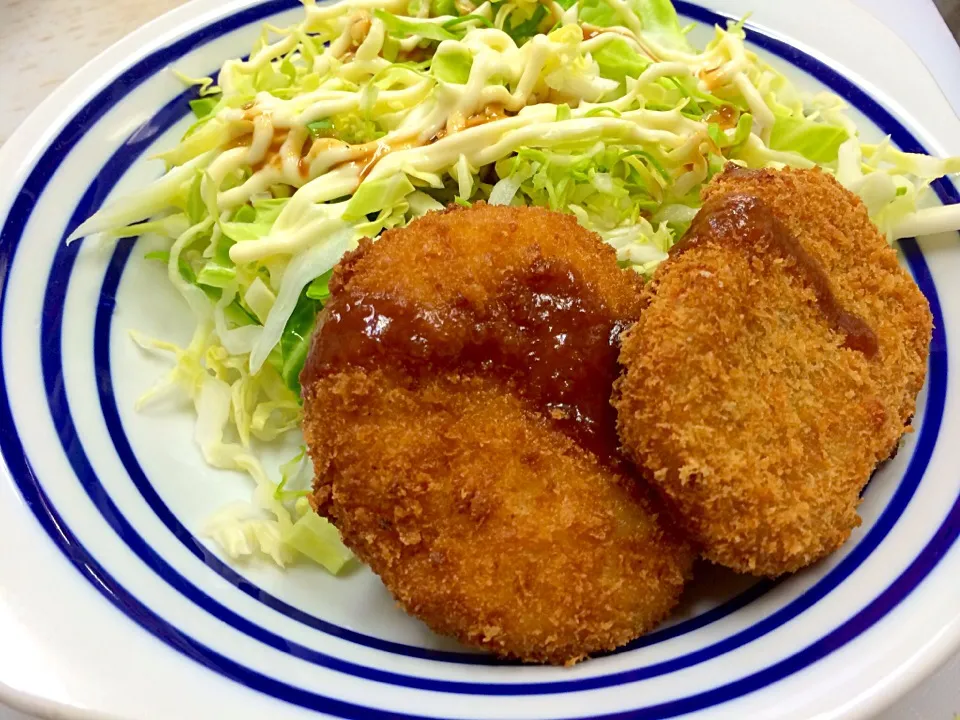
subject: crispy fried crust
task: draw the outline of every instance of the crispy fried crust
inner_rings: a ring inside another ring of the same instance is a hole
[[[477,204],[467,210],[455,206],[442,211],[429,213],[404,228],[385,231],[376,243],[366,239],[337,266],[330,284],[331,293],[343,292],[347,286],[373,294],[401,297],[410,304],[422,305],[441,312],[468,305],[482,311],[499,293],[505,280],[519,273],[527,272],[534,263],[545,258],[559,258],[573,266],[589,292],[598,294],[617,316],[635,316],[640,308],[642,283],[636,274],[617,271],[615,250],[578,224],[574,217],[537,207],[518,208]]]
[[[612,474],[498,384],[476,378],[437,378],[412,389],[398,386],[382,374],[354,371],[329,377],[310,388],[307,436],[318,474],[318,495],[349,547],[380,576],[402,607],[440,633],[456,637],[464,643],[531,662],[566,663],[625,644],[661,621],[676,603],[690,569],[692,552],[663,532],[636,481]]]
[[[927,302],[870,220],[861,201],[821,171],[727,171],[705,188],[704,203],[717,209],[731,193],[759,200],[760,212],[772,212],[826,276],[836,305],[861,319],[874,333],[877,352],[873,356],[856,347],[826,312],[796,258],[765,242],[750,248],[740,238],[718,237],[704,217],[696,220],[683,250],[662,265],[646,290],[650,305],[622,340],[621,362],[627,370],[615,390],[619,434],[626,448],[671,504],[684,527],[702,544],[706,558],[739,571],[772,576],[797,570],[836,549],[858,523],[858,496],[876,466],[892,454],[914,413],[915,399],[924,380],[932,323]]]
[[[630,641],[660,621],[677,601],[693,561],[694,551],[662,527],[638,484],[574,443],[552,420],[526,400],[514,381],[490,370],[451,371],[447,363],[414,372],[387,362],[325,369],[309,362],[304,375],[305,434],[316,471],[314,506],[338,526],[347,545],[380,576],[403,608],[437,631],[498,654],[533,662],[568,663]],[[386,232],[377,243],[365,243],[338,268],[331,284],[334,310],[347,299],[369,294],[418,318],[470,317],[472,323],[496,316],[504,288],[536,274],[536,269],[559,260],[617,318],[635,320],[641,308],[637,279],[617,268],[614,251],[567,216],[536,209],[475,206],[471,209],[430,214],[404,229]],[[431,358],[468,344],[474,325],[441,324],[442,331],[430,330]],[[310,356],[319,358],[332,338],[320,332]],[[503,342],[512,347],[524,335],[506,327]]]

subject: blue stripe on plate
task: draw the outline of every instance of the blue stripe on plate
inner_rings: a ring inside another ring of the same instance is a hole
[[[37,479],[32,473],[15,433],[3,433],[2,448],[28,502],[47,531],[82,572],[126,612],[139,622],[155,626],[158,621],[168,633],[163,639],[196,659],[196,653],[201,652],[215,664],[215,668],[231,673],[237,679],[267,692],[282,689],[284,696],[294,702],[350,717],[374,716],[357,707],[307,693],[309,701],[304,697],[304,691],[291,688],[253,673],[248,682],[241,677],[248,674],[231,662],[187,638],[143,607],[98,566],[60,521],[55,509],[50,506]],[[669,716],[708,706],[756,689],[809,664],[833,649],[847,642],[881,617],[915,586],[930,570],[956,537],[958,506],[955,506],[949,518],[928,546],[907,571],[867,608],[831,634],[789,659],[757,674],[720,688],[654,708],[646,708],[641,716]],[[49,150],[38,164],[24,190],[30,194],[19,198],[4,228],[0,245],[4,277],[12,259],[23,226],[29,214],[29,205],[38,197],[59,161]],[[944,387],[935,387],[934,380],[939,376],[946,385],[945,341],[941,329],[935,338],[931,364],[930,402],[927,409],[927,418],[918,440],[917,450],[911,462],[912,468],[918,456],[932,450],[942,408]],[[942,329],[942,323],[930,280],[925,268],[914,267],[914,272],[921,284],[930,286],[928,292],[938,320],[937,327]],[[12,418],[4,386],[0,408],[0,425],[12,430]],[[693,5],[695,12],[689,12],[691,6],[678,2],[679,9],[699,19],[717,20],[716,16]],[[286,8],[286,3],[273,2],[244,12],[251,14],[261,12],[261,16]],[[804,69],[833,73],[809,57]],[[952,190],[945,184],[937,188],[942,197],[949,200]],[[69,148],[70,142],[59,142],[68,131],[64,130],[53,148]],[[761,38],[772,44],[779,44],[794,54],[799,52],[769,38]],[[893,126],[900,127],[875,103],[867,98],[882,114],[886,114]],[[902,483],[891,504],[902,494],[906,483]],[[931,434],[926,431],[935,415],[936,423]],[[0,302],[0,310],[6,302],[5,288]],[[751,41],[762,45],[756,35],[752,34]],[[909,139],[916,143],[905,129],[899,128]],[[36,173],[45,165],[47,173]],[[902,501],[908,502],[912,489]],[[191,36],[174,45],[196,38]],[[55,387],[59,378],[51,378]],[[918,252],[914,245],[908,252]],[[45,323],[51,316],[45,313]],[[82,122],[72,127],[83,127]]]
[[[535,695],[583,691],[643,680],[682,670],[732,651],[768,633],[797,616],[824,597],[848,577],[875,549],[896,523],[918,486],[937,438],[944,394],[936,379],[945,377],[946,354],[936,351],[931,357],[928,403],[915,450],[902,480],[890,502],[867,535],[835,568],[800,597],[750,627],[714,644],[670,660],[613,674],[576,680],[534,683],[479,683],[453,682],[394,676],[393,683],[438,691],[493,695]],[[90,492],[106,499],[105,513],[115,530],[143,561],[194,602],[225,622],[270,646],[323,666],[332,667],[329,656],[299,646],[247,621],[216,602],[169,567],[129,525],[112,503],[94,475],[85,471],[86,460],[78,444],[65,443],[71,462],[85,486],[90,484]],[[125,435],[112,391],[110,364],[110,336],[111,306],[98,308],[95,332],[95,360],[103,410],[115,446],[133,481],[150,501],[161,502],[137,461]],[[127,244],[116,249],[104,282],[103,295],[113,297],[133,245]],[[910,255],[910,265],[922,287],[938,303],[928,270],[919,251],[915,249]],[[54,271],[52,286],[66,285],[69,268]],[[66,404],[62,397],[50,404],[55,412],[61,412]],[[62,299],[55,297],[50,300],[51,307],[62,307]],[[58,334],[58,327],[54,325],[44,331],[48,335]],[[173,517],[168,508],[161,505],[162,511]],[[352,672],[341,664],[335,669]],[[380,680],[391,682],[385,674],[381,674]],[[934,316],[940,318],[938,305]],[[742,595],[753,595],[752,589]]]
[[[437,661],[489,665],[519,664],[499,660],[488,654],[433,650],[385,640],[360,633],[323,620],[287,603],[264,590],[235,571],[190,532],[162,500],[140,464],[125,432],[113,391],[110,343],[113,304],[125,266],[134,247],[134,243],[125,243],[117,246],[111,259],[100,294],[101,300],[96,319],[94,343],[94,364],[105,423],[118,455],[131,480],[153,512],[192,554],[226,580],[248,595],[286,616],[325,633],[368,647],[406,656]],[[650,633],[615,651],[619,653],[655,644],[696,630],[727,616],[757,599],[775,585],[773,581],[759,580],[754,585],[722,604],[686,621]],[[146,562],[150,547],[126,522],[111,502],[96,476],[90,476],[91,493],[104,500],[101,509],[107,517],[118,518],[114,528],[124,541]],[[191,589],[189,597],[219,617],[230,611],[209,598],[158,559],[147,562],[157,573],[180,588],[186,583]],[[58,386],[48,382],[51,412],[56,417],[68,415],[66,399]],[[66,286],[72,267],[71,263],[53,267],[50,283],[51,287]],[[80,445],[72,443],[64,443],[75,471],[87,463]],[[266,636],[259,638],[276,648],[288,642],[263,630]],[[60,293],[54,293],[47,302],[52,311],[64,303]],[[54,318],[44,333],[57,334],[58,319]],[[63,371],[51,366],[52,377]]]
[[[248,594],[284,614],[322,631],[368,646],[410,656],[447,661],[490,664],[498,662],[489,655],[444,652],[413,647],[366,636],[321,620],[272,596],[238,574],[212,553],[183,526],[158,495],[138,462],[125,434],[113,394],[109,350],[110,324],[112,317],[112,302],[100,306],[95,331],[95,358],[101,402],[107,427],[123,465],[150,507],[172,533],[196,556],[224,578]],[[328,667],[332,664],[331,658],[292,642],[252,624],[216,602],[169,567],[129,525],[113,505],[102,507],[105,517],[117,518],[114,529],[148,565],[197,604],[217,617],[272,647],[287,651],[299,658]],[[759,582],[755,587],[701,616],[640,638],[617,652],[632,650],[684,634],[728,615],[759,596],[770,586]],[[736,648],[755,637],[745,631],[700,652],[632,671],[631,679],[653,677],[685,668]],[[480,692],[489,693],[495,687],[505,694],[551,693],[586,688],[565,683],[552,683],[492,685],[488,683],[474,684]],[[100,297],[113,299],[132,247],[130,243],[117,247],[110,264]],[[55,268],[51,275],[51,285],[64,288],[72,268],[71,264]],[[126,167],[113,174],[103,173],[98,178],[98,186],[109,187],[117,181]],[[51,406],[54,416],[64,416],[65,401],[52,395]],[[394,681],[409,686],[420,686],[420,678],[395,676]],[[88,481],[98,497],[109,498],[94,476]],[[170,112],[154,119],[166,129],[175,119]],[[140,156],[135,147],[121,153],[131,165]],[[47,300],[50,308],[62,308],[64,299],[57,294]],[[910,478],[919,478],[923,473],[910,471],[903,487],[916,487]],[[76,210],[75,215],[88,216],[97,210],[97,205]],[[81,455],[73,464],[78,473],[89,464]],[[447,692],[463,691],[464,683],[442,686]],[[607,686],[615,676],[594,679],[605,684],[590,687]],[[864,544],[871,551],[880,542],[867,539]],[[56,331],[44,331],[44,337],[55,338]],[[774,625],[757,624],[753,628],[778,627]],[[821,587],[822,594],[804,597],[821,597],[828,590]],[[80,447],[69,441],[64,447]],[[350,666],[338,668],[349,672]]]
[[[120,458],[135,484],[152,510],[190,552],[239,589],[287,616],[324,632],[368,646],[410,656],[450,662],[489,663],[496,661],[484,655],[453,653],[418,648],[369,637],[324,621],[286,603],[263,590],[238,574],[212,553],[181,524],[159,496],[141,468],[125,435],[113,395],[109,357],[110,313],[101,313],[97,323],[95,346],[97,371],[105,420]],[[762,594],[771,584],[762,583],[698,617],[645,636],[617,651],[622,652],[648,646],[695,630],[730,614]],[[116,292],[130,249],[129,244],[118,248],[113,258],[105,280],[102,296],[112,297]],[[274,646],[283,640],[271,635],[266,641]],[[90,206],[84,214],[91,214],[98,208]],[[104,178],[106,184],[119,178]],[[132,154],[128,154],[131,163],[137,159]]]
[[[331,623],[292,606],[249,581],[224,563],[183,526],[158,495],[138,463],[125,435],[113,395],[108,353],[101,350],[95,365],[100,374],[101,400],[106,422],[122,462],[147,503],[164,524],[190,552],[238,589],[286,616],[320,631],[369,647],[407,656],[439,661],[475,664],[498,664],[502,663],[486,655],[430,650],[373,637]],[[760,596],[771,587],[771,583],[761,582],[747,591],[697,617],[651,633],[616,651],[624,652],[648,646],[689,633],[724,618]],[[102,294],[108,296],[115,294],[126,258],[121,247],[112,261]],[[704,22],[716,22],[718,16],[692,5],[686,14]],[[785,48],[795,56],[791,60],[800,67],[809,70],[807,56],[781,43],[781,48],[770,48],[776,51]],[[98,321],[97,348],[108,341],[100,336],[101,332],[109,335],[109,321],[105,326]],[[118,177],[102,177],[103,184],[115,183]],[[896,133],[899,126],[895,124],[883,131]],[[133,153],[127,153],[130,165],[138,158]],[[98,208],[89,206],[85,215],[92,214]],[[913,139],[904,137],[904,145],[909,144]],[[766,45],[752,38],[755,44]],[[772,43],[778,42],[764,37]]]
[[[437,661],[485,665],[501,665],[512,664],[481,653],[453,652],[421,648],[370,636],[329,622],[288,604],[240,575],[211,552],[184,527],[157,494],[139,465],[124,433],[113,397],[109,360],[108,356],[102,363],[95,361],[106,423],[122,462],[147,503],[170,531],[188,550],[222,577],[248,595],[287,617],[333,636],[371,648],[406,656]],[[75,210],[68,226],[70,231],[99,208],[104,199],[126,171],[146,150],[149,144],[142,141],[159,136],[189,112],[185,99],[190,93],[185,93],[166,106],[153,118],[145,123],[112,157],[97,176]],[[650,633],[615,651],[619,653],[653,645],[700,629],[735,612],[764,594],[774,583],[759,580],[753,587],[696,617]],[[109,317],[113,299],[130,245],[124,244],[118,248],[101,294],[101,313]],[[73,265],[71,260],[68,265],[56,266],[49,282],[64,289]],[[55,418],[68,418],[66,403],[52,394],[52,413]],[[43,334],[46,345],[55,353],[60,341],[53,335]],[[47,300],[47,307],[54,309],[62,307],[62,292]],[[116,508],[100,507],[107,517],[120,517]],[[57,369],[51,367],[48,387],[55,386]],[[92,489],[97,498],[109,498],[101,487]],[[98,322],[98,330],[109,334],[109,328]],[[136,82],[118,83],[129,90]],[[82,457],[76,464],[79,468],[87,462]],[[282,639],[272,638],[271,644],[283,643]],[[114,527],[123,539],[127,534]],[[72,431],[66,427],[63,432],[71,436]],[[70,440],[65,446],[73,446],[76,441]],[[104,337],[95,342],[107,342]]]
[[[100,295],[101,301],[96,320],[94,346],[94,364],[105,423],[122,464],[147,504],[171,533],[196,557],[219,575],[245,593],[285,616],[328,634],[372,648],[410,657],[446,662],[490,665],[520,664],[504,662],[486,654],[432,650],[376,638],[330,623],[289,604],[269,593],[235,571],[190,532],[162,500],[140,464],[125,432],[113,391],[111,362],[109,353],[113,303],[125,266],[134,246],[132,242],[118,245],[111,259]],[[653,645],[688,633],[720,620],[759,598],[776,584],[772,581],[758,580],[754,585],[723,603],[693,618],[650,633],[615,651],[619,653]],[[66,285],[72,265],[55,266],[50,282],[52,286]],[[140,538],[114,527],[123,539],[139,554],[148,545]],[[50,396],[51,410],[55,417],[66,415],[66,402],[61,393]],[[49,298],[48,305],[53,309],[62,306],[62,296]],[[57,319],[53,319],[47,332],[55,333]],[[99,485],[96,489],[98,496],[107,496]],[[113,507],[107,515],[120,517]],[[88,216],[96,211],[97,207],[90,207]],[[54,377],[59,370],[52,367]]]

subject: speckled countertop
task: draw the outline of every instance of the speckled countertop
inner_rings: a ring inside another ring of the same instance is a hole
[[[0,0],[0,145],[8,138],[25,116],[77,69],[101,51],[134,29],[181,3],[185,0]]]
[[[19,123],[46,97],[79,67],[126,34],[186,0],[0,0],[0,146],[11,135]],[[960,38],[960,0],[936,0],[936,4],[951,25],[950,32],[942,23],[931,0],[852,0],[870,11],[897,31],[918,53],[938,80],[948,98],[960,114],[960,54],[951,40],[951,34]],[[952,720],[960,709],[960,659],[959,655],[928,680],[880,716],[877,720]],[[0,720],[24,720],[25,716],[0,706]]]
[[[101,51],[134,29],[186,0],[0,0],[0,145],[10,136],[18,124],[54,89],[74,71]],[[908,13],[913,19],[928,22],[937,15],[930,0],[853,0],[876,14],[890,26],[906,30],[900,16]],[[960,0],[935,0],[956,38],[960,36]],[[954,72],[939,79],[949,97],[960,86],[960,72]],[[927,35],[927,28],[915,22],[913,38],[909,32],[902,33],[907,42],[917,39],[917,28]],[[937,34],[949,37],[941,24]],[[941,52],[938,60],[942,61],[948,56]],[[921,55],[931,54],[928,46]],[[932,61],[924,57],[929,67]],[[946,54],[955,49],[947,47]]]

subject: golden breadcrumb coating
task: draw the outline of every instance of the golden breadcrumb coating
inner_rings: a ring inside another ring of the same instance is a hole
[[[401,606],[436,631],[497,654],[533,662],[567,663],[625,644],[657,624],[678,601],[695,553],[660,523],[643,486],[626,474],[626,464],[615,455],[617,438],[608,396],[617,370],[616,332],[639,315],[641,302],[637,276],[618,269],[614,251],[570,217],[540,209],[477,206],[426,215],[403,229],[387,231],[376,243],[365,242],[339,266],[331,282],[332,297],[303,375],[306,438],[316,473],[314,506],[340,529],[346,544],[381,577]],[[589,430],[577,435],[582,413],[555,399],[557,391],[583,401]],[[599,455],[607,441],[615,454]]]
[[[516,208],[479,203],[468,209],[455,206],[443,211],[429,213],[404,228],[386,230],[376,242],[364,240],[359,248],[344,258],[337,267],[329,285],[333,293],[347,286],[376,295],[401,297],[407,302],[440,311],[468,305],[481,307],[488,304],[501,293],[503,283],[514,274],[528,272],[534,263],[548,259],[561,259],[572,266],[590,293],[599,294],[616,316],[634,316],[640,309],[642,282],[637,274],[618,271],[615,251],[595,234],[584,229],[572,216],[537,207]]]
[[[860,493],[878,464],[890,457],[908,426],[925,374],[932,322],[927,301],[870,219],[861,201],[820,170],[746,171],[729,167],[703,190],[705,204],[686,237],[659,268],[645,292],[650,302],[637,323],[623,335],[620,359],[626,369],[614,392],[620,437],[627,451],[669,502],[675,516],[712,561],[743,572],[774,576],[802,568],[836,549],[860,521],[856,511]]]
[[[692,552],[663,532],[637,481],[608,470],[496,382],[456,376],[428,380],[409,390],[380,373],[355,370],[327,377],[310,388],[307,436],[316,467],[322,507],[340,530],[347,545],[380,576],[402,607],[437,632],[458,638],[463,643],[529,662],[571,663],[589,655],[621,646],[658,624],[675,605],[690,571]]]

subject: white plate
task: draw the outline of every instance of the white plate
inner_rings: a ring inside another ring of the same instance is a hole
[[[112,193],[129,192],[160,172],[146,156],[175,142],[188,123],[186,96],[167,68],[202,76],[247,50],[262,21],[299,13],[290,0],[228,4],[202,0],[175,11],[128,37],[76,74],[33,115],[0,152],[0,250],[2,377],[0,388],[0,543],[0,698],[34,712],[139,718],[287,718],[324,714],[348,718],[661,718],[696,712],[702,717],[757,718],[861,717],[877,709],[928,673],[960,643],[960,454],[951,438],[960,437],[960,396],[953,381],[960,338],[960,249],[956,234],[904,243],[904,260],[931,301],[936,324],[927,385],[919,400],[915,436],[873,479],[860,510],[864,523],[842,549],[822,564],[774,585],[724,577],[699,584],[675,621],[620,652],[567,669],[502,665],[436,637],[395,608],[378,580],[364,569],[340,580],[303,566],[284,573],[256,564],[231,569],[197,534],[210,510],[249,491],[245,479],[206,468],[192,442],[192,415],[176,405],[135,414],[132,401],[165,367],[129,342],[127,329],[181,341],[190,335],[186,313],[156,267],[143,260],[144,242],[108,248],[87,242],[66,248],[61,240]],[[709,6],[737,15],[757,4],[750,40],[761,54],[807,89],[826,86],[850,101],[865,138],[889,134],[904,149],[957,154],[960,125],[915,57],[870,18],[834,0],[789,4],[713,0]],[[702,6],[677,2],[681,14],[702,25],[720,19]],[[957,201],[956,188],[940,182],[940,198]]]

